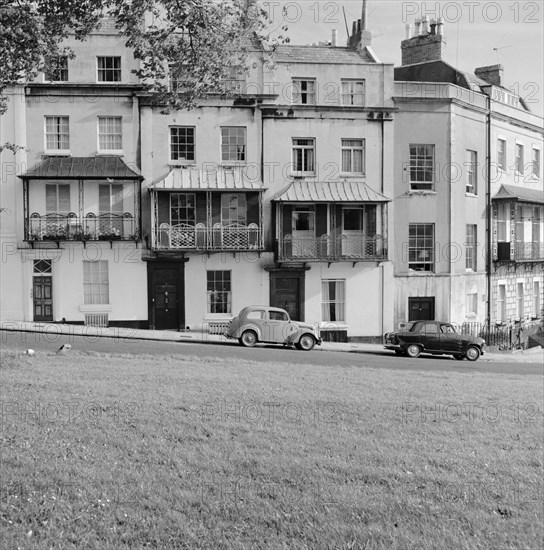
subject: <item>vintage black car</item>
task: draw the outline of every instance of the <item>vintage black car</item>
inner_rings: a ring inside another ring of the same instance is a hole
[[[421,353],[454,355],[455,359],[462,360],[466,357],[469,361],[476,361],[485,351],[485,341],[480,338],[458,333],[450,323],[426,320],[410,321],[397,331],[386,333],[384,339],[385,349],[394,350],[397,355],[406,355],[413,358],[418,357]]]

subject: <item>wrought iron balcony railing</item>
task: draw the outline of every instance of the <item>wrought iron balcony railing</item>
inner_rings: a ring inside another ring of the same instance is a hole
[[[202,223],[194,225],[186,224],[179,224],[171,225],[163,222],[155,231],[154,248],[164,250],[263,250],[263,244],[262,231],[257,224],[252,223],[248,225],[238,224],[224,225],[217,223],[210,227]]]
[[[512,260],[511,255],[511,242],[497,242],[497,256],[496,261],[501,262],[508,262],[512,261],[519,262],[527,262],[544,261],[544,243],[536,241],[531,241],[525,242],[519,241],[514,243],[514,256]]]
[[[515,259],[518,261],[540,261],[544,260],[544,243],[540,242],[515,242]]]
[[[49,240],[56,241],[67,240],[76,241],[99,240],[139,240],[139,232],[137,221],[131,213],[115,214],[104,214],[96,215],[90,212],[82,218],[73,213],[59,214],[55,213],[43,215],[34,212],[28,219],[27,240],[32,241],[44,241]]]
[[[387,240],[379,235],[368,237],[342,234],[337,236],[324,235],[320,237],[294,237],[290,235],[285,235],[279,244],[279,260],[316,261],[379,261],[387,259]]]

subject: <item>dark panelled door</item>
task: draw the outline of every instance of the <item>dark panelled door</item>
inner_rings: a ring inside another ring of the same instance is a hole
[[[282,278],[278,277],[270,280],[271,284],[275,288],[271,289],[271,293],[270,306],[277,307],[284,309],[288,312],[291,319],[301,321],[300,306],[300,279],[295,277],[287,278]]]
[[[409,321],[418,320],[434,320],[435,316],[435,297],[409,297]]]
[[[178,267],[154,266],[151,272],[151,286],[150,290],[151,294],[151,321],[155,329],[160,330],[178,330],[181,328],[180,323],[180,308],[182,308],[183,292],[180,288],[180,273]]]
[[[52,297],[52,276],[33,276],[33,299],[34,321],[53,321],[53,312],[52,308],[53,304]]]

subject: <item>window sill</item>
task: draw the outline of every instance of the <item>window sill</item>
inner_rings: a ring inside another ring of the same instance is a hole
[[[316,177],[316,173],[314,172],[292,172],[291,175],[291,177],[296,178],[314,178]]]
[[[478,198],[479,196],[480,195],[468,192],[465,192],[465,196],[468,197]]]
[[[437,195],[437,192],[433,190],[425,190],[411,189],[408,191],[408,195]]]
[[[194,161],[169,161],[168,164],[169,166],[178,167],[187,167],[191,166],[192,167],[196,166],[196,162]]]
[[[112,306],[109,304],[82,304],[78,307],[80,311],[86,313],[106,313],[112,311]]]
[[[44,156],[71,156],[71,150],[49,150],[45,149],[43,153]]]
[[[341,172],[339,175],[340,178],[345,178],[343,179],[350,178],[364,178],[365,176],[365,174],[361,172],[362,173],[354,172]]]
[[[233,319],[234,317],[232,313],[207,313],[203,320],[203,322],[216,321],[229,321]]]
[[[412,276],[424,276],[435,275],[435,271],[434,270],[430,271],[414,270],[409,268],[407,275]]]
[[[101,150],[97,151],[96,156],[124,156],[123,150]]]
[[[349,326],[343,321],[334,322],[332,321],[322,321],[319,323],[319,327],[320,331],[348,330]]]

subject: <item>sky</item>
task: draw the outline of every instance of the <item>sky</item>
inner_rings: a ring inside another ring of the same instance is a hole
[[[473,72],[475,68],[499,63],[504,66],[503,85],[518,95],[525,98],[531,110],[540,116],[544,116],[544,0],[516,0],[481,1],[471,0],[450,1],[446,0],[421,2],[393,0],[367,0],[367,29],[373,33],[372,49],[381,61],[400,65],[401,57],[400,43],[405,37],[405,25],[410,22],[413,33],[415,19],[428,15],[430,19],[441,16],[444,20],[444,36],[447,42],[445,60],[460,70]],[[345,45],[347,36],[344,12],[350,30],[353,21],[361,17],[363,0],[259,0],[259,4],[267,12],[273,34],[286,34],[292,44],[309,44],[321,41],[330,41],[333,28],[338,30],[338,45]],[[280,29],[284,24],[289,28],[286,32]]]

